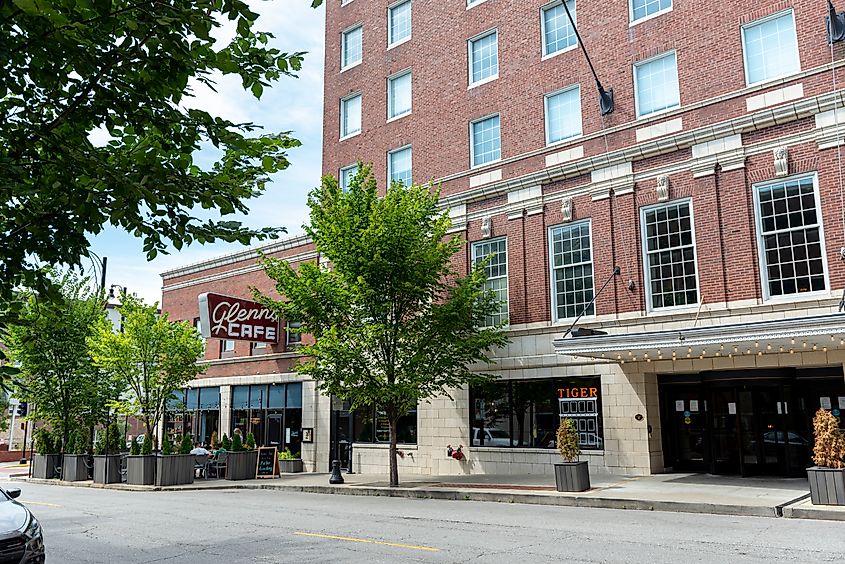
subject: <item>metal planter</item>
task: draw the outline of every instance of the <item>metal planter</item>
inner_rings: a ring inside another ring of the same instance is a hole
[[[71,482],[80,481],[84,481],[89,479],[89,470],[86,462],[89,455],[83,454],[67,454],[63,456],[62,473],[62,480]]]
[[[121,462],[119,453],[114,455],[94,455],[94,483],[104,484],[121,483]],[[108,474],[106,474],[106,460],[108,460]]]
[[[155,486],[167,486],[188,484],[192,484],[194,480],[194,456],[189,454],[187,455],[158,455],[156,458],[155,481]]]
[[[278,462],[281,473],[295,473],[304,472],[303,463],[302,459],[293,459],[283,460],[279,459]]]
[[[156,455],[131,455],[127,457],[127,484],[136,485],[150,485],[154,484],[156,472]]]
[[[588,465],[588,461],[579,461],[577,462],[569,462],[555,463],[555,475],[557,491],[564,492],[581,492],[590,489],[590,481]]]
[[[258,450],[249,450],[251,451],[229,452],[227,457],[226,480],[239,480],[254,479],[256,475],[256,471]]]
[[[61,454],[34,454],[32,462],[32,478],[49,479],[58,478],[58,472],[61,462]]]
[[[807,469],[808,479],[810,487],[811,501],[813,505],[845,505],[845,469],[838,469],[822,467],[812,467]]]

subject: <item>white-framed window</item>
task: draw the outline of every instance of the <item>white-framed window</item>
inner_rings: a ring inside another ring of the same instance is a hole
[[[301,327],[301,322],[288,320],[287,323],[286,340],[286,344],[288,348],[297,346],[301,344],[302,338],[301,333],[294,331]]]
[[[650,309],[656,309],[685,306],[697,304],[699,299],[696,261],[695,240],[692,216],[692,203],[689,199],[643,208],[641,218],[643,234],[643,250],[648,304]]]
[[[824,291],[828,288],[824,241],[816,175],[812,174],[773,182],[769,182],[754,186],[755,203],[757,219],[758,246],[764,296],[768,299],[798,294]]]
[[[343,6],[347,5],[353,1],[354,0],[341,0],[341,6]]]
[[[475,6],[483,3],[487,1],[488,0],[466,0],[467,9],[471,8]]]
[[[471,162],[473,167],[479,166],[499,160],[501,156],[500,121],[500,116],[497,114],[471,122],[470,127],[470,134]]]
[[[582,222],[554,227],[550,229],[550,248],[552,276],[552,304],[555,320],[576,318],[583,310],[585,315],[595,315],[595,308],[592,302],[594,295],[594,284],[593,261],[591,245],[591,224],[589,220]]]
[[[410,145],[402,148],[388,152],[388,176],[390,183],[397,182],[402,182],[404,186],[410,186],[412,181],[412,150]]]
[[[507,263],[507,242],[505,238],[491,240],[472,243],[472,262],[476,264],[490,257],[485,269],[487,278],[484,285],[485,290],[491,290],[495,293],[499,306],[498,311],[486,319],[483,326],[493,326],[508,322],[508,286]]]
[[[582,122],[580,89],[579,84],[566,89],[544,96],[546,139],[547,146],[582,134]]]
[[[575,46],[577,42],[575,31],[567,15],[562,1],[558,0],[553,3],[541,9],[541,27],[543,39],[543,56],[548,56],[566,50]],[[567,0],[566,5],[569,9],[573,18],[577,23],[576,8],[576,0]]]
[[[340,117],[341,121],[340,128],[340,137],[345,138],[360,133],[361,129],[361,109],[362,95],[358,93],[341,99],[341,106]]]
[[[746,79],[747,84],[751,85],[800,72],[800,64],[795,23],[793,10],[789,9],[748,24],[742,27],[742,38]]]
[[[362,47],[363,29],[362,25],[358,25],[342,32],[341,53],[341,70],[344,70],[360,63],[362,59]]]
[[[403,0],[388,7],[388,47],[394,46],[411,38],[412,26],[412,7],[411,0]]]
[[[408,70],[388,78],[388,119],[396,118],[405,115],[410,114],[412,110],[412,72]]]
[[[676,55],[675,51],[671,51],[653,58],[634,64],[635,101],[637,116],[641,117],[674,108],[680,105]]]
[[[342,192],[347,192],[349,189],[352,180],[358,170],[358,164],[353,164],[343,168],[339,170],[339,181]]]
[[[672,0],[630,0],[629,6],[630,10],[629,14],[631,23],[632,23],[672,10]]]
[[[224,339],[220,341],[220,358],[229,358],[235,355],[235,340]]]
[[[471,86],[492,80],[498,77],[498,37],[497,30],[492,30],[468,41],[469,79],[469,84]]]

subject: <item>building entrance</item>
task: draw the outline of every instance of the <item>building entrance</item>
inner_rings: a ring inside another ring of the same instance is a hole
[[[711,372],[692,375],[672,375],[660,379],[661,416],[665,467],[678,471],[697,471],[717,474],[762,475],[797,477],[805,475],[805,469],[812,465],[812,417],[821,405],[839,415],[838,405],[845,404],[845,382],[841,367],[820,369],[785,369],[770,371]]]

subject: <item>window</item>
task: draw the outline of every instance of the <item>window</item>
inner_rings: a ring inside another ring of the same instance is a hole
[[[469,66],[470,86],[494,79],[498,77],[498,62],[497,31],[494,30],[474,39],[469,40]]]
[[[349,68],[361,62],[362,58],[362,25],[342,32],[341,59],[341,71]]]
[[[785,180],[756,187],[758,214],[758,244],[766,297],[776,297],[800,293],[822,291],[827,289],[821,221],[817,201],[814,175],[802,178]]]
[[[599,377],[513,381],[497,381],[470,387],[470,445],[475,446],[538,448],[556,448],[556,432],[562,418],[572,419],[579,434],[580,445],[583,450],[603,448],[603,431],[601,409],[601,383]]]
[[[672,9],[672,0],[630,0],[630,18],[632,23],[645,18],[659,14]]]
[[[577,37],[567,15],[562,1],[558,1],[553,4],[542,9],[542,16],[541,23],[543,38],[543,55],[548,56],[567,49],[577,44]],[[570,10],[573,20],[577,21],[575,0],[567,0],[566,5]]]
[[[388,8],[388,45],[392,46],[411,38],[411,19],[412,15],[411,6],[411,0],[406,0],[393,5]]]
[[[471,123],[471,161],[473,167],[496,161],[501,159],[500,119],[498,114]]]
[[[595,315],[594,304],[591,304],[594,292],[593,267],[591,249],[591,226],[589,222],[552,228],[550,233],[553,297],[553,306],[557,320],[578,317],[589,303],[584,315]]]
[[[296,331],[301,327],[301,322],[288,320],[287,325],[287,332],[286,343],[288,347],[294,347],[300,345],[302,340],[302,334]]]
[[[361,132],[361,94],[356,94],[341,100],[341,138],[345,138]]]
[[[388,119],[392,119],[403,115],[410,114],[412,109],[412,77],[411,70],[388,79]]]
[[[167,401],[165,408],[164,423],[164,434],[172,440],[184,434],[192,435],[192,440],[206,445],[210,444],[213,432],[218,434],[218,441],[223,437],[219,429],[220,387],[203,387],[201,388],[190,388],[177,390]]]
[[[676,55],[673,51],[634,65],[635,97],[637,116],[641,117],[679,106],[680,102],[676,60]]]
[[[388,418],[382,409],[362,407],[352,412],[352,434],[354,442],[377,443],[388,443],[390,439],[390,431]],[[397,442],[401,444],[417,444],[417,410],[415,409],[403,416],[399,417],[397,424]]]
[[[265,342],[251,342],[252,347],[251,354],[255,355],[266,354],[269,350],[269,344]]]
[[[485,269],[487,278],[484,285],[485,289],[494,291],[499,304],[499,310],[485,320],[484,326],[493,326],[508,322],[508,287],[507,264],[507,239],[502,239],[474,243],[472,247],[472,255],[473,265],[490,257]]]
[[[546,144],[553,144],[566,139],[580,135],[582,131],[581,110],[580,87],[576,86],[553,94],[545,95]]]
[[[235,429],[239,429],[244,440],[248,433],[252,433],[258,446],[274,446],[281,450],[288,448],[293,452],[299,452],[301,448],[302,404],[302,383],[289,383],[287,384],[271,384],[232,386],[231,436]]]
[[[412,154],[411,147],[409,146],[388,153],[388,173],[390,182],[401,182],[406,186],[410,186],[412,182]]]
[[[233,340],[224,339],[220,341],[220,358],[227,358],[235,356],[235,341]]]
[[[340,171],[339,177],[340,187],[343,193],[349,190],[351,182],[358,170],[358,165],[354,164],[343,168]]]
[[[742,29],[742,36],[746,76],[746,80],[749,85],[784,76],[800,71],[800,66],[793,10],[787,10],[757,22],[746,25]]]
[[[685,201],[647,208],[642,211],[642,218],[646,264],[646,280],[650,307],[656,309],[666,307],[691,305],[698,302],[696,266],[694,237],[690,201]]]

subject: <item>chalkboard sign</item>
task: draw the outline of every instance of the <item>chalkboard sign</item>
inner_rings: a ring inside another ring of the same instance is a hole
[[[279,474],[277,454],[277,447],[259,447],[258,451],[256,473],[256,478],[277,478]]]

